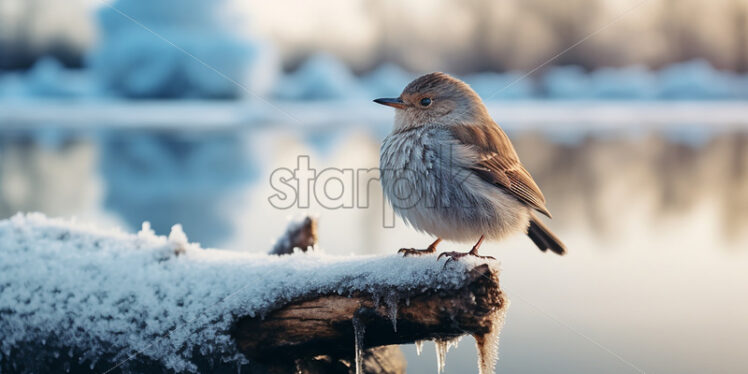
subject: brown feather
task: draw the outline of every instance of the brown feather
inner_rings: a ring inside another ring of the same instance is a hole
[[[535,243],[538,248],[545,252],[549,249],[553,252],[563,256],[566,252],[566,248],[562,241],[552,232],[534,215],[532,215],[527,232],[528,237]]]
[[[508,137],[499,126],[491,120],[487,119],[476,124],[454,126],[449,128],[456,139],[465,145],[471,146],[478,155],[478,159],[473,169],[479,177],[488,182],[505,190],[527,205],[547,216],[551,217],[550,213],[545,206],[545,199],[541,191],[529,173],[522,165]]]

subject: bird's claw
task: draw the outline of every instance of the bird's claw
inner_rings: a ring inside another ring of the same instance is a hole
[[[438,255],[437,260],[441,259],[443,257],[448,257],[448,259],[459,258],[464,256],[468,254],[466,251],[466,253],[451,251],[449,252],[443,252]]]
[[[474,256],[478,258],[485,259],[495,260],[495,258],[491,256],[485,256],[476,254],[471,251],[467,252],[458,252],[453,251],[449,252],[443,252],[438,255],[437,261],[443,257],[447,257],[447,260],[445,261],[444,268],[452,261],[456,261],[463,257],[468,256]]]
[[[403,254],[403,257],[414,256],[428,254],[435,252],[429,248],[425,249],[403,248],[400,248],[397,253],[399,254]]]
[[[400,248],[397,253],[399,254],[403,254],[403,257],[407,257],[409,253],[414,251],[416,249],[412,248]]]
[[[469,254],[469,252],[458,252],[453,251],[449,252],[441,252],[437,258],[437,262],[438,261],[443,257],[447,257],[447,259],[444,264],[443,268],[446,268],[448,264],[452,261],[456,261],[460,258],[465,256]]]

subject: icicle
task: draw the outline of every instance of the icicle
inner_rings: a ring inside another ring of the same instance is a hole
[[[355,351],[355,358],[356,374],[363,374],[363,354],[365,327],[361,321],[359,320],[357,316],[354,316],[352,320],[353,325],[354,329]]]
[[[415,346],[417,354],[417,355],[421,356],[419,355],[421,354],[424,342],[423,340],[419,340],[415,342]]]
[[[478,360],[479,374],[489,374],[494,372],[495,366],[498,359],[499,335],[504,323],[506,311],[509,305],[508,299],[505,299],[502,307],[491,316],[491,328],[488,333],[481,335],[474,335],[478,353]]]
[[[374,308],[377,309],[380,307],[381,303],[381,296],[377,291],[373,291],[372,294],[372,299],[374,304]]]
[[[450,340],[434,340],[435,344],[437,360],[437,372],[440,373],[444,370],[446,363],[446,355],[449,349],[454,346],[456,347],[460,339],[460,337]]]
[[[397,328],[398,300],[396,293],[392,292],[385,298],[385,302],[387,306],[388,311],[388,315],[392,323],[394,332],[397,332]]]
[[[436,340],[435,344],[437,363],[437,372],[438,374],[443,371],[446,364],[446,354],[448,349],[446,341]]]

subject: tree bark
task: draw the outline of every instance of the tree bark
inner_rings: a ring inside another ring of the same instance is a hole
[[[396,344],[413,343],[422,340],[447,340],[468,334],[480,337],[493,332],[496,312],[505,307],[505,298],[500,288],[497,274],[487,265],[480,265],[469,272],[468,279],[461,288],[451,291],[427,289],[403,299],[378,302],[373,294],[360,293],[352,296],[328,295],[293,301],[263,317],[243,317],[237,321],[233,334],[240,351],[252,360],[267,366],[270,372],[292,372],[301,368],[303,372],[312,373],[305,368],[321,362],[342,363],[351,368],[355,352],[354,323],[364,327],[363,348],[371,348]],[[364,368],[365,373],[397,373],[405,371],[380,371]],[[383,289],[384,285],[373,285],[372,289]],[[297,358],[295,362],[289,362],[289,357]]]

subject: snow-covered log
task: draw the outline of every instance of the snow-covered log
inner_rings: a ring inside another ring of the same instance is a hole
[[[364,353],[358,350],[385,345],[411,343],[424,340],[451,341],[469,333],[479,340],[500,328],[501,320],[496,313],[504,307],[505,300],[499,288],[497,275],[488,264],[478,266],[467,272],[467,276],[460,286],[452,289],[424,288],[403,296],[397,292],[379,294],[380,290],[385,290],[390,286],[373,284],[374,292],[361,291],[346,295],[333,294],[301,298],[262,317],[246,317],[239,319],[234,335],[241,351],[251,359],[277,366],[289,365],[288,357],[316,358],[322,355],[335,358],[352,358]],[[360,338],[360,344],[356,345],[350,343]],[[293,372],[290,366],[288,372]]]
[[[146,224],[137,235],[31,214],[0,221],[0,372],[53,372],[67,369],[72,372],[221,372],[242,369],[246,372],[353,372],[402,373],[401,358],[388,359],[401,353],[387,348],[366,349],[433,338],[442,346],[455,337],[471,333],[479,343],[482,370],[489,370],[506,303],[498,285],[497,263],[465,258],[447,265],[433,256],[403,258],[397,255],[333,257],[317,251],[280,256],[201,248],[188,240],[178,225],[168,237],[155,235]]]

